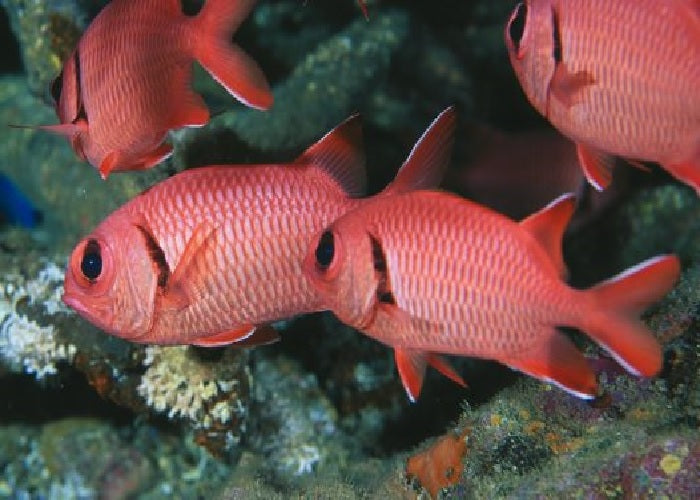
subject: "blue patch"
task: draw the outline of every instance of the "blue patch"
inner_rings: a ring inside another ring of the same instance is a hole
[[[37,210],[33,204],[5,174],[0,173],[0,223],[15,225],[27,228],[33,228],[42,222],[43,218],[42,214]]]

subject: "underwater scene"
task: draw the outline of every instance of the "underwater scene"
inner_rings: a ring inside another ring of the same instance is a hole
[[[700,498],[700,3],[696,0],[471,0],[0,0],[0,499],[529,498]]]

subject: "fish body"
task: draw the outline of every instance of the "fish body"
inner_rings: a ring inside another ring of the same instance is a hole
[[[94,19],[65,63],[61,74],[51,87],[61,125],[40,127],[67,136],[78,156],[94,165],[105,178],[110,172],[151,168],[172,154],[172,147],[164,142],[168,130],[189,126],[202,126],[209,121],[209,112],[201,97],[190,88],[192,63],[196,60],[231,94],[249,106],[261,109],[270,108],[272,97],[268,85],[258,65],[240,49],[230,44],[230,37],[253,7],[255,0],[207,0],[198,16],[188,17],[182,13],[179,0],[113,0]]]
[[[579,397],[590,398],[596,395],[596,378],[582,355],[556,327],[565,326],[580,328],[615,356],[632,373],[650,376],[656,374],[662,365],[661,349],[652,335],[637,319],[639,312],[667,292],[680,274],[676,256],[656,257],[592,289],[578,291],[564,284],[565,269],[561,251],[561,237],[574,209],[574,197],[567,194],[519,224],[487,208],[444,192],[419,191],[374,199],[340,217],[317,237],[305,259],[304,271],[324,299],[324,306],[332,310],[341,321],[392,347],[403,383],[412,401],[419,395],[426,363],[455,378],[442,362],[436,362],[435,355],[442,353],[492,359],[548,382],[553,382]]]
[[[700,193],[700,13],[699,0],[616,0],[525,0],[516,7],[505,29],[506,43],[513,68],[531,104],[560,131],[576,143],[579,160],[589,181],[600,190],[610,183],[614,155],[625,159],[657,162],[671,174]]]
[[[462,140],[457,142],[455,168],[448,172],[445,184],[469,199],[516,220],[526,217],[563,193],[574,192],[577,196],[577,209],[568,229],[573,230],[595,219],[619,194],[622,184],[616,181],[610,189],[599,193],[589,185],[579,166],[575,145],[555,130],[550,129],[521,131],[514,133],[502,131],[481,125],[471,125],[468,133],[461,136]]]
[[[66,272],[64,301],[88,320],[109,333],[135,342],[213,346],[246,340],[260,325],[321,309],[320,299],[301,273],[301,265],[310,237],[341,214],[365,201],[356,197],[364,190],[364,160],[359,122],[356,116],[341,124],[308,150],[294,164],[278,165],[213,166],[188,170],[159,183],[109,215],[73,252]],[[450,109],[442,113],[416,145],[411,155],[384,193],[438,184],[449,157],[441,149],[449,149],[454,123],[454,111]]]

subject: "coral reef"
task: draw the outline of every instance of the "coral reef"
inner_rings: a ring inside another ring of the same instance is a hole
[[[245,423],[248,410],[247,403],[250,383],[247,368],[247,350],[225,349],[215,361],[208,361],[197,356],[193,348],[182,346],[163,347],[157,346],[147,346],[143,365],[147,367],[137,387],[138,394],[144,398],[148,406],[156,411],[165,413],[169,419],[182,419],[188,421],[195,432],[195,440],[221,458],[237,448],[245,428]]]
[[[12,28],[20,43],[24,66],[28,76],[28,84],[34,95],[48,98],[48,92],[51,81],[58,75],[63,63],[77,43],[87,21],[86,13],[76,1],[66,0],[54,1],[3,0],[0,4],[9,13]]]
[[[175,157],[150,171],[111,176],[107,183],[77,158],[66,140],[31,128],[11,129],[0,135],[0,167],[45,214],[45,223],[29,230],[0,227],[0,377],[6,386],[18,380],[59,396],[78,391],[70,384],[82,376],[91,384],[84,389],[103,398],[108,417],[68,397],[60,410],[32,417],[0,412],[0,498],[164,498],[376,498],[455,497],[700,497],[698,423],[700,412],[700,199],[662,173],[629,172],[625,193],[606,206],[605,216],[566,236],[565,251],[574,286],[586,287],[658,253],[675,251],[682,259],[683,275],[675,289],[642,318],[664,344],[666,363],[659,377],[645,381],[630,376],[584,337],[574,333],[599,377],[603,396],[590,404],[556,389],[490,364],[458,359],[454,362],[471,386],[465,391],[429,372],[418,404],[407,403],[389,349],[340,324],[327,314],[284,322],[280,344],[251,350],[140,346],[108,336],[79,318],[60,302],[65,257],[78,239],[124,201],[178,170],[214,162],[286,162],[351,113],[362,113],[371,189],[379,190],[392,176],[427,121],[448,104],[457,103],[461,121],[486,122],[506,131],[532,130],[543,125],[522,94],[503,49],[503,26],[512,5],[496,2],[369,2],[370,21],[364,20],[354,0],[260,2],[235,37],[259,61],[274,88],[275,104],[269,114],[243,108],[199,69],[195,84],[215,116],[209,126],[172,133]],[[32,125],[57,122],[56,115],[42,96],[80,32],[105,0],[0,0],[19,42],[27,75],[0,75],[0,124]],[[469,145],[456,149],[455,166],[471,153]],[[183,2],[192,12],[202,1]]]

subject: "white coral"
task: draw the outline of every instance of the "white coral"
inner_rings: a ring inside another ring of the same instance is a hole
[[[166,412],[169,418],[187,418],[198,426],[210,427],[214,421],[225,424],[231,421],[233,415],[239,413],[240,402],[234,392],[239,384],[238,379],[218,380],[220,372],[188,357],[186,346],[163,347],[159,346],[147,346],[144,364],[148,367],[142,378],[137,390],[150,406],[160,412]]]
[[[63,271],[55,264],[49,261],[34,279],[24,282],[22,276],[8,276],[14,283],[8,282],[4,285],[0,299],[0,357],[14,370],[32,374],[38,379],[57,373],[56,362],[72,360],[76,353],[76,346],[58,343],[56,336],[56,330],[53,325],[43,326],[16,311],[17,305],[21,300],[28,300],[30,304],[41,302],[46,312],[52,315],[57,312],[66,310],[60,299],[62,291]]]

